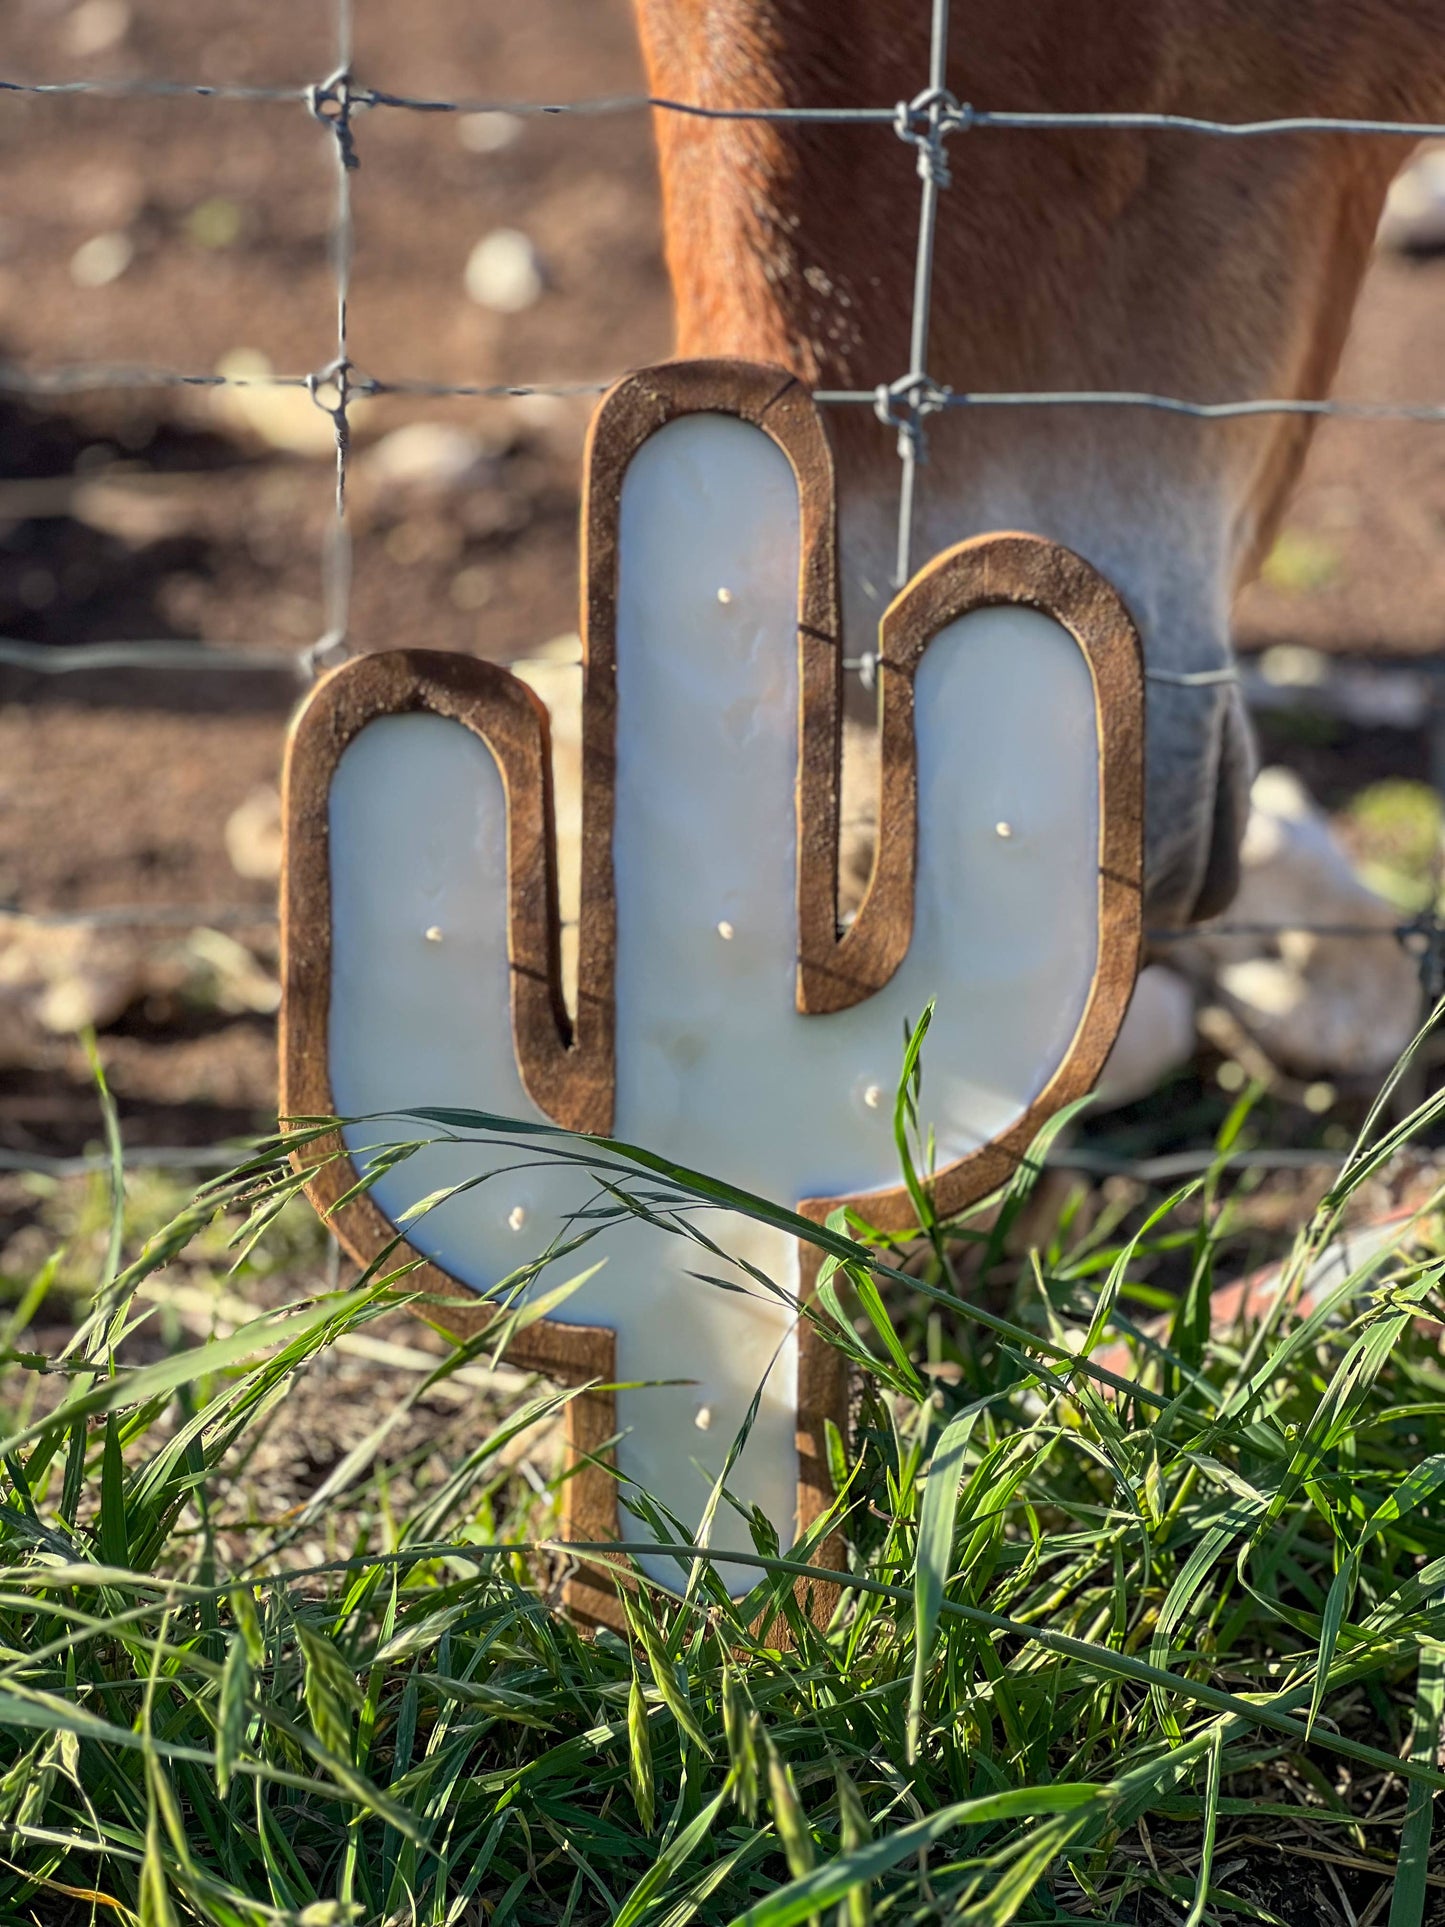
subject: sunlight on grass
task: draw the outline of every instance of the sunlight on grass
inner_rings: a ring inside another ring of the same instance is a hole
[[[1380,1252],[1311,1294],[1353,1194],[1439,1116],[1438,1098],[1400,1126],[1381,1105],[1285,1264],[1281,1294],[1246,1327],[1212,1330],[1209,1297],[1230,1231],[1232,1178],[1224,1171],[1079,1232],[1072,1212],[1025,1262],[1006,1256],[1040,1168],[1031,1159],[1002,1198],[904,1252],[850,1219],[821,1228],[607,1141],[531,1135],[528,1144],[605,1169],[619,1213],[643,1198],[660,1236],[699,1236],[698,1198],[783,1221],[826,1251],[817,1323],[854,1363],[857,1423],[833,1451],[847,1551],[833,1623],[819,1630],[801,1607],[824,1530],[784,1558],[757,1523],[758,1586],[733,1602],[717,1555],[686,1560],[684,1600],[644,1582],[628,1596],[633,1638],[584,1635],[550,1609],[565,1554],[552,1543],[557,1470],[541,1439],[571,1393],[489,1385],[484,1368],[519,1301],[507,1293],[494,1331],[458,1348],[398,1322],[399,1307],[427,1311],[405,1269],[298,1294],[277,1282],[320,1270],[316,1234],[279,1144],[192,1201],[137,1182],[112,1222],[101,1193],[86,1194],[69,1228],[68,1278],[84,1254],[91,1292],[68,1344],[18,1350],[50,1284],[10,1280],[0,1492],[0,1920],[222,1923],[647,1924],[908,1921],[1304,1921],[1315,1881],[1333,1881],[1359,1919],[1419,1927],[1441,1882],[1429,1849],[1445,1678],[1445,1376],[1440,1354],[1442,1246],[1433,1201]],[[370,1343],[407,1360],[407,1391],[282,1504],[257,1498],[264,1443],[285,1408]],[[521,1126],[456,1112],[403,1119],[403,1136],[473,1141],[480,1175]],[[925,1143],[915,1051],[899,1100],[906,1161]],[[461,1431],[412,1436],[407,1425],[444,1409]],[[1220,1134],[1221,1161],[1244,1125],[1242,1104]],[[1166,1252],[1181,1292],[1149,1283]],[[629,1508],[668,1525],[631,1489]]]

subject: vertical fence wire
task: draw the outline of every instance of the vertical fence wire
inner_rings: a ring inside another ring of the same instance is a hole
[[[816,391],[822,405],[868,404],[897,433],[900,470],[895,582],[901,588],[911,576],[929,417],[946,409],[1091,407],[1160,410],[1208,422],[1271,415],[1445,424],[1445,405],[1281,397],[1215,401],[1128,391],[968,393],[942,387],[929,373],[934,273],[941,195],[951,184],[946,142],[964,131],[1136,131],[1234,140],[1315,135],[1420,139],[1445,137],[1445,124],[1316,117],[1238,123],[1169,114],[982,111],[962,102],[947,88],[951,0],[931,0],[927,87],[896,107],[713,108],[697,103],[641,96],[557,102],[412,98],[354,84],[354,0],[335,0],[334,68],[329,78],[308,88],[193,84],[142,77],[121,81],[19,82],[0,78],[0,93],[172,98],[189,95],[250,103],[302,101],[329,133],[336,180],[329,244],[334,281],[335,330],[333,358],[313,374],[241,377],[146,368],[75,367],[36,372],[0,365],[0,391],[37,396],[121,387],[303,386],[334,424],[335,496],[322,553],[323,629],[300,661],[312,674],[349,650],[353,555],[347,496],[353,401],[381,393],[480,398],[601,392],[606,383],[485,384],[373,379],[359,374],[351,362],[349,312],[355,234],[351,177],[359,165],[353,121],[361,108],[390,108],[431,114],[504,111],[531,116],[615,114],[650,109],[713,120],[886,126],[914,148],[921,183],[906,372],[875,389]],[[187,644],[140,642],[66,650],[64,668],[271,668],[281,659],[275,651],[231,651]],[[260,925],[274,920],[271,912],[243,906],[130,906],[91,912],[37,914],[2,905],[0,911],[42,924],[156,924]],[[1426,988],[1445,986],[1445,920],[1429,914],[1395,926],[1318,926],[1312,934],[1373,940],[1391,936],[1416,954]],[[54,651],[0,637],[0,662],[54,670]],[[1279,935],[1311,926],[1224,924],[1202,933]],[[1184,933],[1150,933],[1165,944]]]
[[[309,90],[309,105],[314,116],[329,128],[334,138],[335,198],[330,244],[335,291],[335,353],[329,365],[307,379],[313,401],[332,417],[336,443],[335,504],[323,551],[323,633],[304,657],[313,674],[325,665],[325,659],[348,652],[352,571],[352,539],[346,510],[351,428],[349,411],[356,387],[350,355],[349,309],[354,240],[351,176],[359,164],[352,121],[357,100],[352,83],[354,40],[353,0],[336,0],[336,66],[330,78]]]
[[[945,118],[951,99],[946,88],[951,0],[932,0],[928,86],[925,92],[899,110],[898,132],[915,143],[921,189],[910,329],[909,361],[901,415],[891,409],[887,418],[897,423],[900,467],[900,495],[894,587],[901,590],[911,577],[918,471],[926,455],[924,420],[926,395],[933,385],[927,377],[931,324],[934,261],[940,194],[950,183],[945,147]]]

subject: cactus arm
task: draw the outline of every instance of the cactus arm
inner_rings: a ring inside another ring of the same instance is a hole
[[[1044,1116],[1091,1083],[1126,1006],[1138,945],[1140,687],[1136,641],[1118,597],[1080,560],[1032,537],[988,537],[939,557],[890,611],[884,629],[883,836],[874,887],[850,932],[837,929],[839,671],[831,470],[812,402],[779,371],[704,364],[635,376],[605,401],[592,436],[585,515],[581,932],[576,1023],[561,1008],[546,738],[535,703],[504,671],[406,653],[356,664],[324,684],[298,724],[288,783],[286,1103],[309,1114],[448,1104],[613,1135],[784,1201],[857,1198],[872,1221],[903,1229],[912,1214],[893,1177],[892,1091],[904,1023],[937,998],[922,1109],[938,1129],[937,1208],[952,1212],[1001,1181]],[[825,1423],[843,1421],[846,1389],[837,1357],[786,1308],[753,1292],[745,1266],[756,1266],[796,1300],[815,1268],[783,1232],[712,1212],[702,1222],[719,1255],[635,1221],[613,1223],[569,1268],[609,1259],[566,1305],[567,1322],[534,1324],[515,1356],[565,1378],[623,1380],[616,1397],[590,1392],[568,1416],[574,1453],[619,1432],[618,1467],[692,1522],[760,1380],[765,1390],[732,1489],[768,1514],[784,1543],[826,1503]],[[550,1168],[492,1179],[407,1226],[410,1247],[450,1280],[485,1290],[566,1230],[592,1194],[577,1172]],[[370,1258],[420,1197],[499,1162],[494,1145],[431,1147],[346,1212],[353,1249]],[[606,1473],[588,1466],[566,1484],[565,1534],[605,1539],[618,1511]],[[341,1162],[318,1174],[314,1194],[333,1203],[351,1176]],[[723,1507],[713,1542],[745,1550],[746,1529]],[[568,1596],[593,1616],[616,1617],[580,1578]],[[358,1163],[388,1134],[371,1126],[347,1133]]]

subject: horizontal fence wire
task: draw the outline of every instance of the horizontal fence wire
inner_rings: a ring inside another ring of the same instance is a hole
[[[1291,416],[1359,422],[1396,422],[1445,425],[1445,403],[1278,397],[1228,401],[1207,401],[1144,391],[1104,390],[970,391],[930,385],[919,390],[920,403],[926,410],[1107,408],[1161,412],[1209,423]],[[0,393],[36,399],[96,392],[135,390],[259,388],[309,389],[325,380],[330,368],[311,375],[281,374],[230,375],[137,366],[86,364],[38,370],[0,364]],[[620,377],[488,384],[374,377],[352,370],[349,379],[350,402],[390,397],[500,401],[531,398],[568,399],[602,396]],[[870,389],[814,389],[813,398],[822,407],[865,405],[879,411],[887,383]]]
[[[103,642],[87,644],[42,643],[0,636],[0,664],[39,674],[61,676],[87,672],[163,670],[175,674],[227,672],[268,674],[295,673],[304,683],[310,679],[308,661],[315,646],[282,651],[271,647],[215,643],[198,638]],[[498,663],[489,658],[471,657],[463,650],[455,654],[514,674],[535,668],[582,670],[581,658],[529,656]],[[863,674],[873,658],[844,660],[843,669]]]
[[[340,65],[326,83],[262,85],[190,82],[149,76],[42,81],[0,80],[0,93],[32,97],[138,99],[200,99],[249,103],[307,104],[337,130],[342,179],[334,240],[339,276],[349,263],[350,209],[345,175],[357,162],[350,121],[367,110],[388,109],[431,115],[507,114],[519,118],[592,117],[650,111],[713,121],[886,128],[939,154],[946,139],[979,132],[1148,133],[1240,140],[1335,136],[1409,141],[1445,138],[1445,122],[1294,115],[1240,122],[1205,116],[1134,111],[1098,112],[981,109],[957,100],[943,87],[939,62],[931,61],[930,86],[912,102],[848,107],[715,106],[640,93],[562,101],[416,96],[357,85],[349,76],[349,45],[345,29],[339,38]],[[350,401],[386,395],[484,399],[598,394],[609,382],[460,383],[367,377],[346,359],[345,288],[338,285],[342,316],[337,359],[320,374],[234,376],[134,367],[82,367],[40,371],[0,368],[0,391],[41,396],[100,389],[253,386],[317,387],[318,380],[344,370]],[[1026,391],[991,393],[955,391],[930,382],[916,361],[905,398],[914,419],[943,408],[1115,408],[1160,411],[1209,422],[1292,415],[1362,421],[1445,422],[1445,404],[1280,397],[1221,402],[1133,391]],[[888,383],[869,390],[815,390],[819,405],[869,405],[899,426],[888,400]],[[927,286],[915,289],[915,342],[927,323]]]
[[[1209,138],[1247,140],[1319,135],[1420,140],[1445,137],[1445,122],[1318,116],[1290,116],[1239,122],[1214,117],[1152,112],[999,111],[950,100],[944,132],[950,135],[975,131],[1070,132],[1080,131],[1185,133]],[[714,121],[809,125],[895,125],[910,104],[840,107],[715,106],[640,93],[584,98],[567,101],[520,100],[503,97],[426,97],[352,86],[351,99],[354,110],[387,109],[434,115],[505,113],[521,118],[602,117],[651,111]],[[39,82],[0,79],[0,93],[37,97],[94,97],[116,99],[202,99],[257,104],[293,104],[308,99],[311,86],[192,82],[146,76]]]
[[[248,388],[309,390],[328,370],[306,375],[266,373],[237,374],[185,371],[139,365],[86,363],[32,371],[12,364],[0,364],[0,392],[23,398],[42,398],[100,390],[187,388],[214,389]],[[528,383],[449,383],[418,378],[381,379],[352,370],[350,378],[352,400],[391,396],[493,400],[535,397],[552,399],[593,396],[603,394],[616,378]],[[871,392],[853,399],[873,399]]]
[[[102,930],[149,927],[186,929],[273,926],[279,921],[277,909],[271,905],[220,904],[216,905],[119,904],[72,910],[35,910],[16,903],[0,903],[0,922],[7,919],[37,928]]]
[[[305,676],[305,650],[285,651],[263,646],[245,647],[179,639],[105,642],[84,644],[47,644],[0,636],[0,665],[45,675],[64,675],[124,670],[178,673],[295,673],[300,680]]]
[[[816,389],[813,397],[822,408],[867,406],[898,434],[902,479],[897,563],[908,573],[916,480],[929,416],[968,409],[1115,409],[1153,412],[1209,423],[1291,417],[1445,425],[1445,403],[1284,397],[1211,401],[1139,390],[966,392],[936,382],[926,371],[933,253],[940,193],[951,185],[944,144],[951,139],[981,133],[1184,135],[1230,141],[1309,137],[1391,139],[1409,143],[1445,138],[1445,123],[1299,116],[1241,122],[1172,113],[983,110],[956,99],[945,86],[949,0],[932,0],[928,86],[911,102],[841,107],[713,106],[638,93],[560,101],[414,96],[356,84],[351,75],[351,0],[337,0],[336,69],[326,80],[301,84],[204,83],[150,76],[43,81],[0,79],[0,94],[43,99],[184,100],[304,106],[335,135],[336,198],[330,240],[337,298],[333,359],[309,373],[232,375],[128,365],[78,365],[36,370],[0,363],[0,393],[36,400],[105,391],[262,387],[305,390],[334,423],[336,439],[335,511],[323,558],[326,628],[316,645],[294,652],[167,640],[51,646],[0,637],[0,664],[53,675],[106,670],[315,672],[325,651],[346,649],[351,557],[346,498],[353,407],[360,401],[390,397],[491,401],[599,396],[610,381],[456,382],[370,376],[351,364],[348,341],[348,301],[353,232],[350,177],[359,162],[353,122],[366,112],[390,110],[430,115],[504,114],[527,120],[656,112],[705,120],[819,127],[876,126],[913,145],[923,186],[914,279],[909,373],[867,389]],[[1445,973],[1445,920],[1428,915],[1392,924],[1282,924],[1217,922],[1196,930],[1148,932],[1161,947],[1199,938],[1308,936],[1399,941],[1417,956],[1425,989]],[[115,905],[76,911],[34,911],[0,904],[0,915],[46,927],[264,927],[276,923],[275,909],[249,905]],[[1132,1162],[1073,1148],[1050,1159],[1079,1170],[1120,1172],[1162,1182],[1210,1167],[1213,1154],[1188,1152]],[[244,1147],[138,1147],[127,1162],[211,1168],[244,1156]],[[59,1159],[3,1151],[0,1168],[70,1175],[108,1166],[106,1156]],[[1338,1161],[1331,1152],[1243,1152],[1227,1162],[1244,1168],[1281,1168]],[[864,654],[843,664],[868,681],[874,659]],[[1190,679],[1203,687],[1235,676],[1227,669]]]
[[[250,1147],[244,1143],[197,1146],[131,1146],[122,1148],[122,1161],[127,1170],[150,1169],[175,1170],[228,1170],[242,1165],[250,1154]],[[113,1160],[108,1152],[86,1153],[69,1156],[0,1150],[0,1172],[66,1179],[112,1170]]]
[[[0,635],[0,665],[48,677],[123,671],[206,675],[218,672],[272,676],[294,674],[304,683],[310,679],[313,646],[281,650],[268,645],[220,642],[197,637],[108,641],[91,643],[46,643]],[[1303,706],[1329,702],[1333,685],[1328,677],[1318,683],[1274,683],[1251,667],[1230,666],[1200,671],[1171,671],[1145,665],[1144,680],[1173,688],[1204,689],[1238,684],[1251,702],[1267,702],[1271,693],[1286,695]],[[1387,685],[1403,676],[1434,681],[1445,677],[1445,660],[1409,657],[1406,668],[1393,661],[1384,667],[1346,657],[1352,671]],[[541,667],[582,671],[581,654],[572,659],[532,655],[500,662],[488,657],[474,657],[516,675]],[[871,689],[875,684],[879,659],[875,652],[843,657],[841,669]],[[1420,717],[1396,727],[1420,727]],[[468,658],[472,652],[459,649],[455,653]]]

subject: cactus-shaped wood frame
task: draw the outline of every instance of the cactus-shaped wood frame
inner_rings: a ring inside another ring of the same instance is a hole
[[[327,1046],[333,960],[328,814],[332,781],[347,745],[374,719],[423,710],[461,723],[483,739],[503,774],[507,815],[512,1038],[523,1085],[540,1109],[567,1130],[607,1135],[614,1115],[617,918],[613,855],[620,501],[625,474],[645,442],[668,424],[695,413],[731,415],[760,429],[786,456],[797,482],[801,535],[797,622],[799,715],[796,799],[797,1010],[825,1017],[871,998],[899,967],[912,937],[918,798],[914,721],[914,675],[931,640],[954,620],[988,605],[1014,604],[1041,611],[1073,635],[1092,678],[1099,757],[1097,971],[1073,1040],[1041,1094],[1004,1134],[935,1174],[930,1187],[937,1212],[953,1215],[1003,1184],[1046,1119],[1093,1087],[1130,1001],[1140,942],[1143,794],[1143,682],[1138,637],[1120,597],[1092,567],[1059,546],[1028,534],[985,535],[938,556],[887,609],[879,640],[881,763],[876,870],[856,919],[844,930],[837,918],[842,671],[833,459],[809,391],[784,371],[737,361],[668,364],[625,378],[599,404],[586,452],[582,525],[582,875],[575,1021],[563,1001],[548,717],[537,696],[505,669],[461,655],[403,649],[358,659],[321,681],[296,719],[286,760],[281,1109],[290,1118],[334,1115]],[[847,1386],[843,1357],[804,1320],[799,1331],[797,1527],[807,1528],[831,1502],[824,1425],[846,1426]],[[613,1397],[588,1389],[568,1405],[563,1537],[585,1543],[618,1537],[617,1484],[595,1453],[616,1432]],[[337,1141],[325,1140],[302,1153],[316,1165],[308,1190],[348,1250],[365,1264],[392,1247],[399,1262],[415,1256],[369,1195],[336,1208],[358,1177]],[[606,1386],[614,1377],[614,1332],[601,1326],[540,1321],[518,1336],[511,1359],[569,1385]],[[620,1604],[606,1569],[584,1561],[565,1582],[566,1605],[590,1622],[621,1624]],[[871,1223],[902,1232],[916,1221],[903,1187],[858,1198],[803,1200],[800,1210],[819,1222],[841,1202],[855,1202]],[[425,1262],[411,1283],[455,1299],[466,1290]],[[474,1330],[492,1314],[482,1303],[447,1323]],[[805,1298],[817,1274],[816,1252],[806,1246],[800,1268]],[[818,1590],[813,1610],[825,1617],[834,1601]]]

